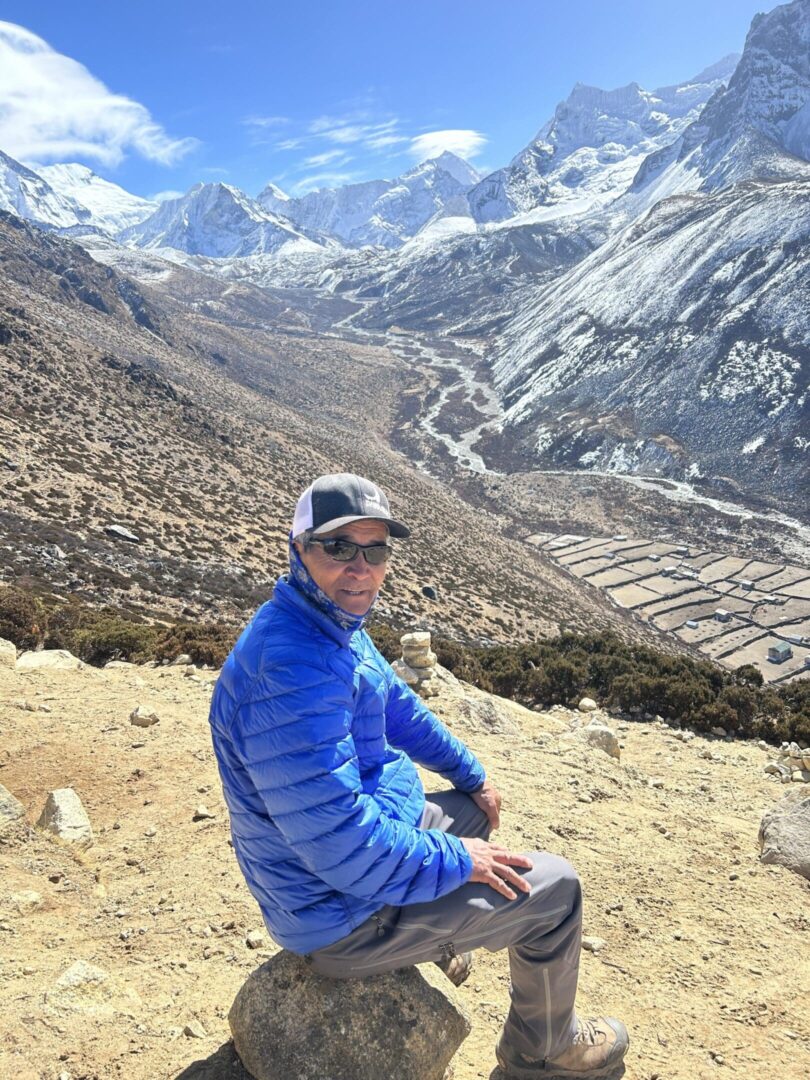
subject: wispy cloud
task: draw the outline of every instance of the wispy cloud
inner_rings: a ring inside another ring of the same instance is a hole
[[[328,188],[337,187],[352,183],[362,179],[362,175],[351,172],[324,172],[307,176],[299,180],[289,188],[290,193],[296,196],[301,196],[318,188]]]
[[[285,151],[289,151],[301,148],[308,141],[304,138],[298,137],[283,140],[275,144],[276,148]]]
[[[439,156],[443,152],[448,151],[466,159],[474,158],[481,151],[488,141],[482,133],[466,129],[448,129],[436,131],[426,132],[411,139],[409,153],[419,161]]]
[[[321,167],[328,164],[346,163],[351,161],[351,156],[346,153],[342,150],[333,150],[311,156],[304,159],[304,165],[308,167]]]
[[[108,166],[119,163],[129,149],[150,160],[168,165],[177,161],[198,144],[195,138],[172,138],[141,104],[111,91],[79,62],[57,52],[41,38],[19,25],[0,20],[0,147],[18,159],[39,161],[90,158]]]
[[[186,193],[176,190],[164,190],[149,196],[150,200],[161,203],[181,198]]]
[[[310,122],[308,129],[311,136],[342,145],[360,144],[369,149],[376,149],[408,141],[408,137],[399,132],[400,119],[392,117],[382,120],[363,110],[340,116],[322,116]]]
[[[285,126],[291,122],[289,117],[272,115],[268,116],[253,115],[245,118],[242,122],[245,126],[262,129],[274,129]]]

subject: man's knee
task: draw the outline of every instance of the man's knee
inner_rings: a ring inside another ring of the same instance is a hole
[[[581,882],[576,870],[570,862],[562,857],[545,852],[532,852],[527,855],[532,861],[532,868],[526,872],[525,877],[530,883],[532,895],[555,896],[563,903],[573,908],[579,905],[581,898]]]

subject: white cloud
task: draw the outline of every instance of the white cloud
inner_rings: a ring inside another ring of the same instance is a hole
[[[412,139],[409,152],[420,162],[438,156],[443,152],[448,151],[466,159],[474,158],[487,143],[486,137],[477,131],[465,129],[449,129],[424,133]]]
[[[189,138],[174,139],[154,120],[144,106],[122,95],[113,93],[80,63],[53,50],[43,39],[16,24],[0,21],[0,147],[17,159],[38,161],[89,158],[110,166],[120,162],[128,149],[161,164],[172,164],[197,145],[197,140]]]
[[[300,148],[306,141],[304,138],[296,137],[283,140],[276,144],[276,148],[282,150],[292,150]]]
[[[286,125],[290,123],[290,118],[282,116],[254,116],[246,117],[242,122],[245,126],[265,129],[278,128]]]
[[[337,117],[325,115],[313,120],[308,126],[308,131],[313,138],[344,145],[360,144],[369,149],[378,149],[403,142],[408,142],[410,138],[399,133],[399,118],[390,118],[383,121],[376,119],[370,112],[364,111]]]
[[[343,151],[338,149],[311,156],[304,160],[304,165],[310,167],[320,167],[332,163],[344,163],[350,161],[351,157]]]
[[[185,193],[177,190],[166,190],[154,194],[149,197],[151,201],[158,202],[160,203],[177,199],[182,198]]]
[[[292,195],[300,196],[318,188],[330,188],[337,187],[352,183],[359,179],[358,174],[349,172],[330,172],[311,175],[296,182],[290,189]]]

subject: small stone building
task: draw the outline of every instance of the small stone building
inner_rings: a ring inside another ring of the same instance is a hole
[[[793,656],[792,648],[788,642],[784,641],[780,641],[768,648],[768,660],[774,663],[782,663],[789,659]]]

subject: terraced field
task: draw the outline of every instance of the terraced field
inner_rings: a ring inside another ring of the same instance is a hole
[[[810,568],[733,556],[697,547],[616,535],[608,538],[571,535],[536,534],[527,539],[574,577],[604,591],[614,603],[663,632],[674,634],[683,643],[696,648],[710,658],[731,669],[753,663],[768,683],[782,683],[810,675]]]

